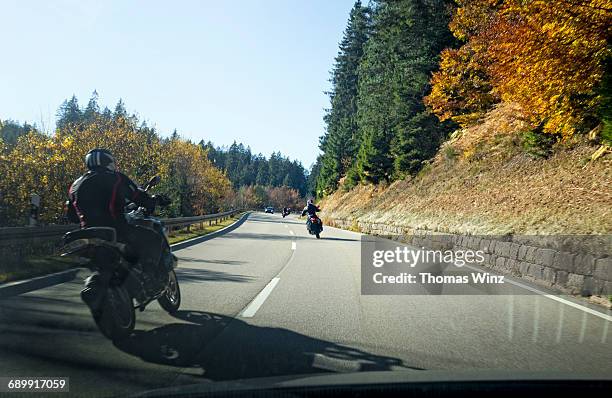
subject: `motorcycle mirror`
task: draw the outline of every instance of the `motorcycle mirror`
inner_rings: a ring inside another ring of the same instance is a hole
[[[156,185],[160,182],[161,179],[159,175],[156,175],[149,180],[145,186],[145,191]]]

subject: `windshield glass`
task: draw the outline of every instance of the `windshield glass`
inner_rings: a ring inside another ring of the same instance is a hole
[[[362,372],[399,375],[406,384],[419,375],[465,375],[476,380],[487,374],[506,379],[538,377],[609,379],[612,374],[612,219],[610,57],[612,4],[609,0],[493,1],[406,0],[130,2],[40,2],[28,0],[3,4],[0,110],[0,394],[64,391],[67,396],[116,396],[201,383],[212,386],[247,379],[254,385],[269,377],[338,376]]]

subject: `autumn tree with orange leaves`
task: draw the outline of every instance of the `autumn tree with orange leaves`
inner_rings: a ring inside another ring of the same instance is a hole
[[[606,100],[602,83],[611,51],[608,42],[612,27],[612,0],[505,0],[461,0],[450,25],[452,32],[465,43],[460,49],[443,51],[439,71],[432,76],[432,91],[425,101],[442,120],[452,119],[465,126],[477,121],[498,102],[517,103],[532,126],[548,133],[558,134],[565,138],[593,128],[601,121],[601,104]]]
[[[227,177],[208,160],[206,152],[202,147],[176,136],[171,139],[160,138],[153,130],[138,124],[137,119],[120,111],[111,117],[105,117],[103,113],[98,113],[83,123],[65,123],[51,135],[46,135],[34,130],[18,137],[15,144],[10,146],[0,143],[0,225],[23,225],[29,208],[30,196],[34,192],[41,197],[40,221],[44,223],[56,223],[60,221],[69,185],[85,171],[84,156],[90,149],[98,147],[109,149],[117,159],[118,168],[141,185],[154,175],[162,176],[162,183],[154,188],[156,193],[165,193],[174,200],[170,208],[161,213],[166,216],[190,216],[224,210],[231,205],[233,190]]]

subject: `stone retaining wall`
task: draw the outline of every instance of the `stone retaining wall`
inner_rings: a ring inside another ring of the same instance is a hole
[[[355,229],[356,225],[361,232],[386,237],[419,247],[446,250],[482,250],[485,254],[485,265],[493,270],[529,280],[543,286],[556,289],[568,294],[597,295],[612,295],[612,256],[610,258],[611,236],[472,236],[437,233],[425,230],[413,230],[409,228],[395,225],[334,219],[327,221],[332,225],[346,229]]]

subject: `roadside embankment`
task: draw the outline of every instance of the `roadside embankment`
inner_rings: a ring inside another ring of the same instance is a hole
[[[340,189],[323,200],[321,216],[327,224],[366,233],[393,237],[409,243],[429,241],[439,234],[452,247],[487,248],[489,267],[571,293],[596,294],[612,294],[612,264],[610,240],[612,229],[612,160],[609,154],[595,161],[589,159],[595,148],[587,142],[575,142],[555,151],[547,159],[530,157],[516,140],[520,126],[509,127],[505,134],[495,132],[484,123],[477,131],[468,131],[464,138],[450,140],[440,150],[438,154],[417,176],[398,181],[388,186],[359,185],[350,190]],[[480,134],[476,142],[465,143],[476,134]]]

